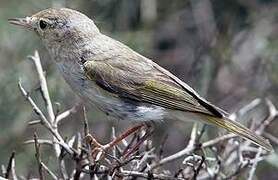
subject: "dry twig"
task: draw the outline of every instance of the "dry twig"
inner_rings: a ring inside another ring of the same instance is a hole
[[[17,180],[17,176],[15,172],[15,152],[12,152],[11,156],[10,157],[8,165],[6,171],[5,178],[15,180]]]

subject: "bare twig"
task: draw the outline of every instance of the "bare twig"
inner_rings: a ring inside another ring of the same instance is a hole
[[[34,56],[29,56],[29,58],[33,61],[36,68],[40,84],[41,93],[45,103],[47,111],[47,119],[50,124],[50,126],[56,134],[60,134],[58,132],[57,123],[54,112],[48,89],[46,80],[45,75],[43,71],[38,51],[35,51]],[[57,158],[58,158],[61,152],[61,150],[60,146],[56,143],[54,143],[53,146]],[[58,141],[62,142],[61,139],[57,139],[54,137],[53,136],[53,140],[54,142]]]
[[[48,130],[52,133],[52,135],[59,141],[58,145],[59,144],[64,148],[65,148],[68,153],[72,155],[74,154],[73,150],[66,144],[60,134],[56,131],[53,128],[46,118],[42,112],[31,98],[23,87],[20,81],[19,80],[18,85],[20,90],[22,94],[30,104],[32,107],[35,113],[39,116],[41,120],[41,124]]]
[[[41,120],[35,120],[28,122],[28,125],[34,125],[41,124]]]
[[[237,112],[238,116],[242,116],[244,115],[251,110],[258,106],[262,101],[261,99],[257,98],[253,100],[249,103],[243,107]]]
[[[255,174],[255,172],[257,165],[260,160],[260,156],[262,152],[262,148],[260,147],[259,146],[259,150],[256,155],[254,160],[255,160],[253,164],[252,165],[251,169],[249,173],[248,180],[252,180]]]
[[[147,173],[146,173],[135,171],[122,170],[119,174],[122,176],[129,177],[139,177],[148,179],[152,179],[169,180],[183,180],[183,178],[177,178],[161,174]]]
[[[273,136],[273,135],[267,132],[264,132],[263,135],[267,138],[271,140],[273,142],[278,145],[278,137]]]
[[[6,169],[4,165],[2,163],[1,168],[1,175],[4,176],[5,176],[6,172]]]
[[[218,137],[212,140],[210,140],[206,142],[202,143],[201,147],[204,148],[210,147],[215,145],[219,143],[220,142],[231,139],[232,138],[237,137],[237,135],[235,134],[229,133],[231,134],[227,134],[220,137]]]
[[[41,164],[42,167],[54,180],[58,180],[59,178],[46,166],[42,161]]]
[[[111,139],[112,141],[116,139],[115,127],[112,127],[111,135]],[[116,148],[117,145],[113,146],[115,147],[111,147],[113,148],[112,151],[112,155],[115,157],[117,157],[117,153]]]
[[[69,179],[69,176],[66,169],[65,162],[63,158],[64,158],[64,149],[62,149],[62,150],[59,157],[58,158],[59,167],[61,175],[62,175],[63,179]]]
[[[5,178],[15,180],[17,180],[17,176],[15,172],[15,152],[12,152],[11,156],[10,157],[6,172],[5,177]]]
[[[89,136],[89,129],[87,116],[86,112],[87,114],[86,109],[86,108],[87,107],[83,106],[83,110],[84,120],[84,136],[85,138],[88,134]]]
[[[37,161],[38,167],[39,176],[40,180],[43,180],[44,179],[42,167],[41,161],[40,150],[40,144],[38,142],[38,138],[36,132],[34,135],[35,149],[36,151],[35,156]]]
[[[76,112],[76,107],[72,107],[71,109],[67,110],[56,116],[55,120],[55,124],[57,124],[62,120],[66,118],[72,114]]]
[[[33,61],[36,68],[40,84],[41,90],[42,90],[42,94],[46,104],[46,108],[48,113],[48,118],[50,121],[50,123],[54,123],[55,118],[55,114],[54,113],[52,103],[50,99],[49,93],[46,80],[44,74],[41,64],[40,59],[38,52],[39,51],[35,51],[34,56],[29,56],[29,58]]]
[[[37,142],[39,144],[51,145],[52,146],[53,145],[53,141],[51,140],[38,139]],[[23,143],[24,144],[32,144],[36,142],[33,140],[28,140]]]
[[[17,180],[18,179],[16,174],[15,167],[15,156],[12,161],[11,174],[13,180]]]
[[[278,116],[278,111],[272,102],[268,99],[266,99],[266,103],[269,111],[269,115],[268,116],[259,127],[256,131],[258,134],[262,134],[262,133],[267,126]]]
[[[188,144],[186,148],[174,154],[162,159],[163,160],[161,160],[156,164],[152,166],[151,165],[151,169],[153,169],[166,163],[168,163],[176,159],[178,159],[184,156],[184,155],[188,155],[193,152],[193,151],[195,148],[195,143],[197,135],[197,123],[194,123],[191,133],[190,139]]]
[[[158,155],[158,158],[161,159],[163,154],[165,144],[168,137],[168,134],[166,134],[163,138],[161,143],[160,143]]]

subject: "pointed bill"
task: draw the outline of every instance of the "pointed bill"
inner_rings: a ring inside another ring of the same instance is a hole
[[[8,19],[8,22],[11,24],[17,25],[28,29],[32,29],[31,17],[27,17],[25,18],[14,18]]]

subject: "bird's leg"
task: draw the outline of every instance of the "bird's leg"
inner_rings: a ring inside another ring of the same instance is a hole
[[[108,150],[110,148],[116,145],[121,141],[130,135],[136,132],[141,129],[141,128],[145,126],[145,124],[142,124],[135,126],[129,129],[118,137],[109,143],[104,145],[100,144],[93,136],[89,134],[85,137],[85,141],[89,144],[94,145],[95,148],[92,151],[93,154],[100,151],[104,152]]]
[[[153,126],[150,124],[145,124],[146,128],[146,132],[144,134],[136,143],[132,148],[128,148],[123,152],[123,156],[125,160],[127,158],[137,150],[138,150],[141,145],[153,132]]]
[[[146,131],[142,137],[138,140],[134,146],[123,153],[124,160],[125,159],[126,159],[132,154],[138,150],[141,145],[153,132],[153,128],[148,126],[147,125]]]
[[[107,149],[112,147],[116,145],[121,141],[130,135],[137,132],[139,130],[146,125],[144,124],[139,124],[141,125],[137,125],[131,128],[130,128],[118,137],[109,143],[103,146],[103,147]]]

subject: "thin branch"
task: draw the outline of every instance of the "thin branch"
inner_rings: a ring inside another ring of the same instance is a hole
[[[162,159],[163,160],[161,160],[156,164],[152,166],[151,165],[151,169],[153,169],[162,165],[166,163],[168,163],[179,158],[183,157],[184,155],[188,155],[193,152],[195,148],[195,144],[197,135],[197,123],[194,123],[191,133],[190,139],[188,144],[186,148],[174,154]]]
[[[278,137],[276,137],[269,133],[265,132],[262,134],[267,138],[271,140],[273,142],[278,145]]]
[[[17,180],[18,179],[16,174],[15,167],[15,158],[13,158],[12,163],[11,171],[11,175],[13,180]]]
[[[111,132],[111,141],[115,140],[116,138],[116,136],[115,127],[112,127]],[[111,148],[113,148],[112,151],[112,155],[115,157],[117,157],[117,153],[116,148],[117,145],[116,145]]]
[[[89,129],[87,116],[86,112],[87,114],[86,109],[86,108],[87,107],[83,106],[83,110],[84,120],[84,136],[85,138],[88,134],[89,136]]]
[[[177,178],[161,174],[146,173],[135,171],[122,170],[119,174],[119,175],[127,177],[139,177],[148,179],[152,179],[169,180],[185,180],[182,178]]]
[[[35,120],[28,122],[28,125],[34,125],[41,124],[41,120]]]
[[[63,179],[69,179],[69,176],[66,169],[65,162],[63,158],[64,158],[64,149],[62,149],[61,153],[58,158],[59,167],[61,175],[62,175]]]
[[[22,94],[30,104],[32,107],[35,113],[40,117],[42,125],[44,125],[52,134],[53,135],[59,140],[60,139],[62,139],[53,129],[51,126],[51,125],[47,120],[43,113],[42,112],[35,103],[24,88],[23,87],[21,83],[21,81],[19,81],[18,84],[18,86]]]
[[[41,124],[50,132],[51,132],[54,137],[58,140],[60,145],[64,148],[65,148],[68,153],[72,155],[74,155],[74,153],[72,149],[66,144],[60,134],[56,131],[55,131],[42,112],[31,98],[23,87],[20,81],[18,82],[18,86],[22,94],[30,104],[32,107],[35,113],[39,116],[41,120]]]
[[[210,140],[206,142],[202,143],[201,148],[205,148],[213,146],[219,143],[220,142],[231,139],[232,138],[237,137],[237,135],[235,134],[229,133],[231,134],[227,134],[220,137],[218,137],[212,140]]]
[[[242,116],[246,114],[251,110],[252,110],[259,105],[262,101],[260,98],[257,98],[253,100],[248,104],[243,107],[237,112],[238,116]]]
[[[56,116],[55,123],[57,124],[62,120],[66,118],[72,114],[76,112],[76,107],[74,107],[70,109],[65,111],[62,113]]]
[[[42,167],[41,161],[40,150],[40,144],[38,142],[38,138],[36,132],[34,135],[35,149],[36,151],[35,156],[37,161],[38,167],[39,176],[40,180],[44,180],[43,172]]]
[[[166,141],[168,138],[168,134],[167,134],[163,137],[162,141],[159,146],[158,157],[160,159],[161,159],[164,152],[164,148]]]
[[[5,176],[6,172],[6,169],[4,165],[2,163],[1,168],[1,172],[2,174],[1,175]]]
[[[15,152],[12,152],[11,156],[10,157],[6,172],[5,177],[6,178],[8,179],[17,180],[17,177],[15,171]]]
[[[30,59],[33,60],[34,63],[37,71],[40,84],[41,90],[42,90],[42,94],[46,104],[46,108],[48,113],[48,117],[50,121],[50,123],[54,123],[55,117],[55,115],[53,109],[52,103],[50,99],[49,93],[46,80],[44,74],[41,64],[40,59],[38,52],[39,51],[35,51],[34,56],[29,56]]]
[[[58,180],[59,178],[46,166],[42,161],[41,164],[42,167],[54,180]]]
[[[260,160],[260,156],[262,152],[262,148],[260,147],[259,146],[259,150],[254,159],[254,163],[252,165],[251,169],[249,173],[248,180],[252,180],[255,174],[255,172],[257,165]]]
[[[78,132],[77,134],[76,143],[76,148],[79,155],[81,155],[82,141],[81,133]]]
[[[39,144],[49,145],[52,146],[54,142],[51,140],[38,139],[37,142]],[[28,140],[22,143],[25,144],[27,145],[28,144],[34,144],[35,142],[34,138],[33,140]]]
[[[50,125],[50,126],[56,134],[60,134],[58,132],[57,122],[55,118],[55,115],[50,97],[46,80],[45,75],[43,71],[38,51],[35,51],[34,56],[29,56],[29,57],[34,63],[38,75],[40,86],[41,93],[45,103],[47,111],[47,116],[48,116],[47,120],[49,121]],[[58,158],[61,152],[61,149],[59,145],[55,143],[54,142],[53,147],[57,158]],[[53,142],[58,141],[62,142],[61,139],[56,139],[54,136],[53,138]]]
[[[84,123],[84,137],[85,143],[87,146],[88,150],[87,155],[87,159],[89,163],[88,166],[90,170],[93,170],[94,168],[94,161],[95,161],[92,155],[92,143],[96,143],[98,147],[100,145],[89,133],[89,128],[87,115],[86,108],[87,107],[83,106],[83,111],[84,119],[83,117]],[[79,178],[80,174],[79,170],[78,168],[74,177],[74,179],[75,179]],[[91,171],[90,174],[90,179],[94,178],[93,177],[93,173]]]
[[[262,133],[267,126],[278,116],[278,111],[273,103],[268,99],[266,99],[266,104],[268,108],[269,112],[269,114],[267,118],[263,122],[256,131],[258,135],[259,134],[263,134]]]

